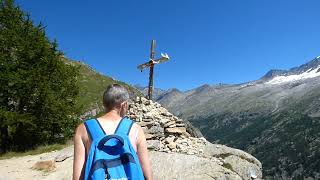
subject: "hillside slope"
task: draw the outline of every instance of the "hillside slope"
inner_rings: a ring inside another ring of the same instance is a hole
[[[93,68],[88,65],[84,63],[79,61],[75,61],[64,58],[65,62],[73,65],[78,67],[80,74],[78,81],[80,90],[80,96],[79,94],[78,104],[81,108],[82,112],[83,113],[88,116],[94,115],[93,116],[103,110],[102,101],[102,97],[103,93],[107,86],[111,84],[116,83],[120,84],[126,87],[129,91],[131,99],[136,97],[134,96],[140,96],[141,94],[139,90],[132,86],[124,82],[116,80],[110,77],[97,72]],[[91,113],[95,111],[97,113]]]
[[[157,100],[175,114],[190,121],[193,125],[199,128],[203,134],[209,141],[223,143],[247,151],[251,153],[261,160],[264,166],[264,175],[278,179],[287,179],[307,177],[320,179],[320,149],[320,140],[319,136],[320,128],[320,58],[318,57],[311,61],[298,67],[293,68],[289,70],[271,70],[259,80],[233,85],[205,85],[189,91],[168,93]]]

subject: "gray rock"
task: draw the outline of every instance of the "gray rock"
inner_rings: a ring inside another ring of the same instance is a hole
[[[170,150],[176,149],[177,144],[173,142],[171,142],[167,145]]]
[[[152,126],[151,128],[147,130],[148,133],[153,134],[163,134],[164,133],[164,129],[162,127],[158,126]]]
[[[262,173],[260,167],[257,166],[257,165],[250,162],[240,156],[230,155],[224,159],[224,162],[230,164],[230,167],[232,167],[232,170],[238,174],[244,179],[250,179],[252,178],[257,179],[259,176],[259,179],[262,178]]]
[[[174,133],[179,134],[183,134],[181,133],[186,132],[186,128],[184,127],[177,127],[173,128],[167,128],[166,127],[165,132],[170,133],[176,134]]]
[[[180,124],[174,124],[178,127],[185,127],[185,124],[179,123]]]
[[[144,122],[145,121],[137,123],[142,127],[148,126],[153,124],[153,122],[152,121]]]
[[[234,172],[228,169],[221,166],[215,161],[209,159],[198,157],[194,155],[187,155],[176,153],[171,153],[171,154],[159,152],[151,151],[150,154],[151,159],[154,178],[156,180],[165,180],[169,179],[184,180],[210,180],[214,179],[221,180],[241,180],[241,177]]]
[[[174,142],[175,137],[174,136],[170,136],[166,138],[165,139],[165,143],[167,144],[171,144],[169,143]]]
[[[170,120],[165,118],[161,118],[160,120],[160,124],[163,126],[169,122],[170,122]]]
[[[254,172],[257,177],[256,179],[261,179],[262,177],[262,166],[261,162],[251,155],[241,150],[232,148],[222,145],[216,144],[212,144],[208,142],[207,142],[204,149],[204,154],[208,156],[211,156],[223,159],[225,163],[229,164],[228,166],[232,167],[233,171],[237,172],[243,179],[248,179]]]
[[[157,137],[153,134],[145,133],[146,140],[153,139],[151,138]]]
[[[147,141],[147,148],[151,150],[158,150],[163,146],[161,142],[158,140],[151,140]]]
[[[142,119],[142,121],[146,122],[150,122],[154,120],[150,118],[144,118],[146,119]]]
[[[138,95],[135,100],[135,103],[140,103],[140,97]]]
[[[175,124],[175,122],[173,121],[168,121],[164,126],[164,127],[168,127]]]
[[[145,113],[148,111],[146,107],[142,107],[142,111]]]

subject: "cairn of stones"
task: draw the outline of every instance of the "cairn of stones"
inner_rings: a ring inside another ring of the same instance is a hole
[[[143,97],[137,97],[134,102],[135,103],[130,104],[128,113],[130,118],[140,125],[144,131],[147,141],[148,145],[148,149],[163,152],[177,152],[182,153],[189,154],[202,155],[206,141],[205,137],[200,138],[192,137],[188,131],[185,124],[183,120],[177,117],[172,114],[165,108],[160,104],[147,99]]]

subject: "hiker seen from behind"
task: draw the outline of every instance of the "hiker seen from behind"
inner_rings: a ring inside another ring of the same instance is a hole
[[[151,180],[153,179],[152,175],[151,164],[148,153],[146,139],[142,128],[136,123],[125,116],[127,113],[130,99],[129,94],[126,88],[118,84],[113,84],[108,86],[103,95],[103,102],[106,112],[103,116],[94,119],[90,119],[81,124],[77,127],[74,139],[74,151],[73,174],[73,180],[83,179],[86,180],[96,179],[123,180],[140,180],[144,179]]]

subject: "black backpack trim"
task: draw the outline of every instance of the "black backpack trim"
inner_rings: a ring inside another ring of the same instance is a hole
[[[88,134],[89,134],[90,139],[93,140],[93,138],[89,128],[86,122],[84,122],[84,124]]]
[[[110,159],[100,159],[96,161],[95,162],[92,167],[91,170],[90,174],[91,174],[95,173],[93,172],[101,168],[105,169],[114,167],[118,166],[122,164],[126,164],[130,162],[132,163],[136,163],[132,154],[130,153],[124,153],[124,154],[119,157],[120,158]]]

